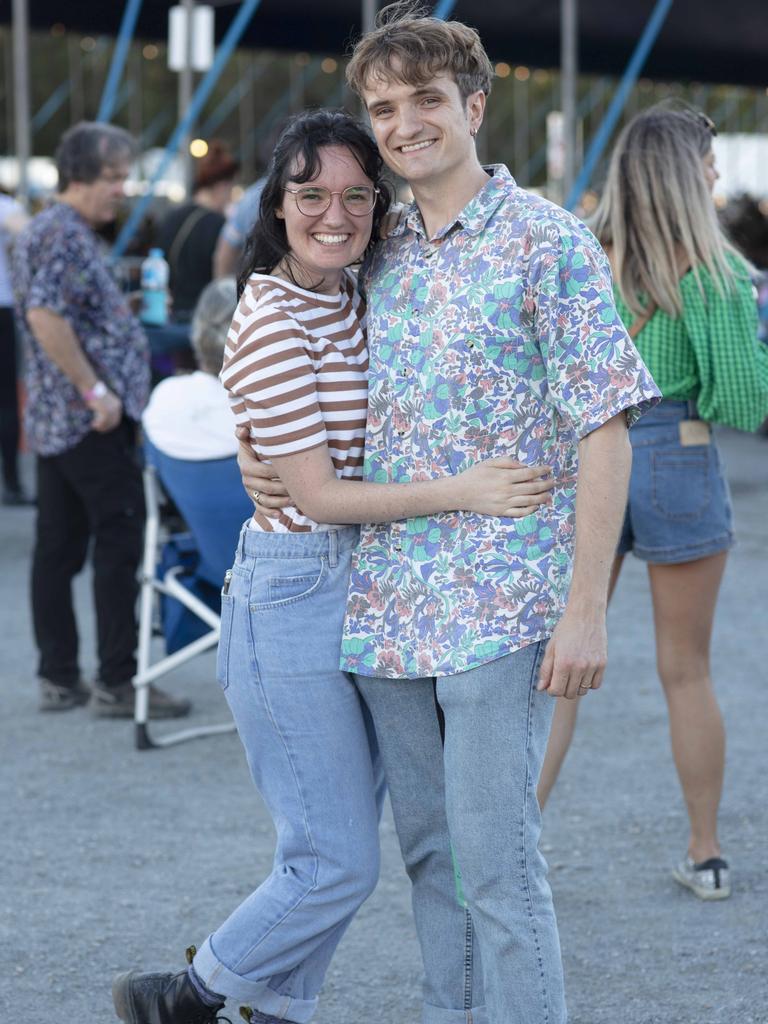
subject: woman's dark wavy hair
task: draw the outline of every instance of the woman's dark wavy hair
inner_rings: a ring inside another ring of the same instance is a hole
[[[320,109],[299,114],[289,122],[279,138],[267,172],[267,179],[261,194],[257,221],[247,239],[237,283],[238,299],[250,275],[255,272],[269,273],[284,259],[291,274],[291,257],[284,220],[277,217],[276,212],[285,202],[284,187],[289,181],[303,183],[311,180],[320,172],[321,148],[340,145],[350,150],[365,174],[379,190],[374,209],[370,248],[377,238],[381,221],[392,201],[391,189],[382,177],[383,163],[373,138],[365,126],[344,111]],[[291,174],[296,165],[300,170]]]

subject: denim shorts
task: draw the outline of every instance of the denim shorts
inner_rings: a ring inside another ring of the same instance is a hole
[[[639,419],[629,432],[633,455],[628,504],[617,553],[622,555],[632,551],[638,558],[652,563],[671,564],[697,560],[728,549],[733,545],[732,513],[729,489],[722,470],[718,449],[711,435],[709,443],[685,446],[680,443],[679,422],[692,418],[688,402],[664,400]]]

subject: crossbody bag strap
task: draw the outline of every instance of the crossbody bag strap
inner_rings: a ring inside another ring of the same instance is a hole
[[[167,257],[168,263],[172,274],[176,277],[178,273],[178,261],[183,247],[197,223],[205,216],[208,211],[201,207],[197,207],[191,211],[182,223],[175,236]]]

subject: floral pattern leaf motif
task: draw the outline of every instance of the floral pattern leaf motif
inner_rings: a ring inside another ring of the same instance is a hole
[[[623,410],[630,420],[658,399],[658,392],[616,312],[607,262],[593,235],[570,214],[518,188],[505,168],[499,165],[478,195],[433,239],[428,241],[415,206],[399,229],[374,252],[362,275],[367,296],[370,367],[365,479],[405,482],[456,474],[483,458],[506,455],[528,464],[549,464],[557,481],[552,504],[522,520],[452,512],[390,524],[363,527],[353,566],[342,648],[342,668],[365,675],[408,677],[451,675],[550,636],[567,598],[574,536],[578,440]]]

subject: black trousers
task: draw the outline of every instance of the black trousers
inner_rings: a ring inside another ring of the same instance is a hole
[[[82,569],[92,542],[93,593],[97,627],[99,678],[105,686],[115,686],[130,680],[136,672],[137,624],[136,620],[137,572],[142,555],[145,512],[141,472],[136,457],[136,425],[126,419],[110,433],[90,432],[78,445],[59,455],[37,459],[37,496],[38,510],[31,590],[34,631],[39,653],[39,675],[60,685],[74,685],[79,677],[78,636],[72,601],[72,580]]]
[[[13,311],[10,307],[0,307],[0,459],[2,463],[3,482],[8,487],[15,488],[19,484],[17,461],[20,434],[19,421],[16,341]]]

